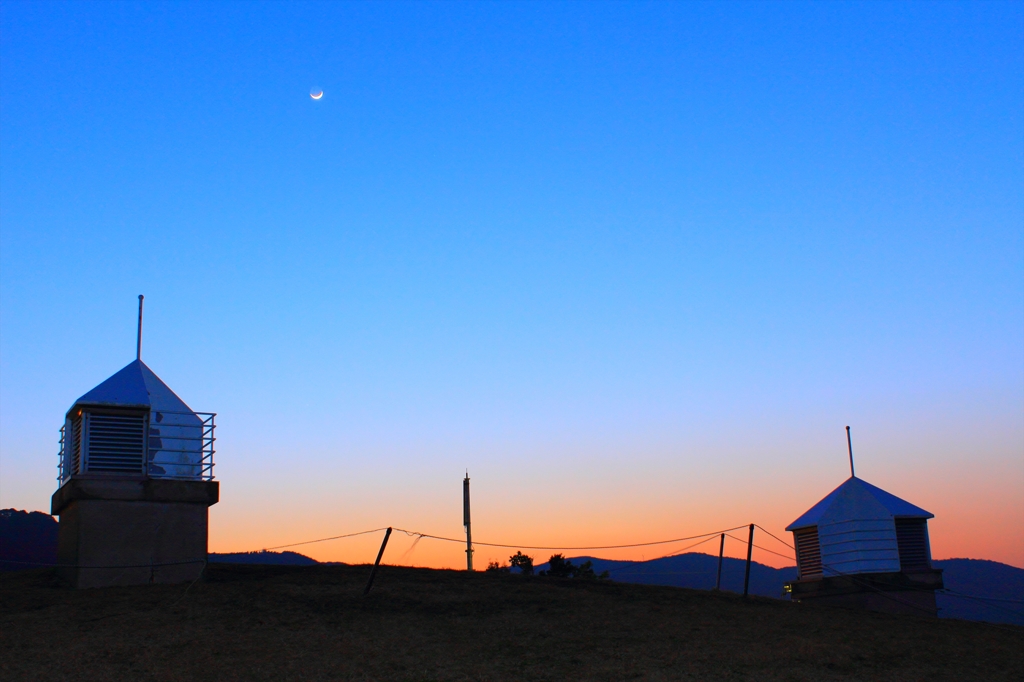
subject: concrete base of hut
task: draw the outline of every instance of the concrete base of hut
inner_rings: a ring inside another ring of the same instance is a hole
[[[208,530],[208,508],[219,500],[219,483],[215,481],[187,481],[138,478],[72,477],[51,498],[51,513],[60,517],[58,536],[58,572],[64,582],[78,588],[191,581],[201,576],[207,554]]]
[[[911,573],[873,573],[793,581],[785,585],[794,601],[869,610],[890,613],[938,616],[934,591],[943,588],[942,573],[941,569],[928,569]]]

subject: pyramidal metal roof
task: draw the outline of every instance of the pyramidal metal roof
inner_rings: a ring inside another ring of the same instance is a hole
[[[136,359],[78,399],[70,409],[74,410],[78,405],[96,405],[126,407],[147,407],[153,410],[171,412],[194,412],[140,359]]]
[[[893,495],[856,477],[852,476],[785,529],[791,531],[817,525],[824,519],[834,522],[841,520],[857,520],[876,519],[882,516],[905,518],[934,518],[933,514]]]

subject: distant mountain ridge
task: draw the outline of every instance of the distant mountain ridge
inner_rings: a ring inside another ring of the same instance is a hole
[[[715,588],[717,579],[718,557],[701,553],[687,553],[679,555],[644,561],[616,561],[589,556],[571,557],[571,561],[576,565],[589,560],[597,574],[607,570],[610,579],[622,582],[683,587],[693,589],[709,590]],[[797,577],[796,566],[778,569],[752,561],[749,590],[750,594],[779,599],[784,598],[782,584]],[[721,590],[742,593],[745,571],[745,560],[725,557],[722,562]],[[536,571],[546,570],[548,565],[544,563],[537,566]]]
[[[1024,625],[1024,569],[988,560],[957,558],[932,561],[934,567],[943,569],[945,587],[950,592],[937,594],[940,617]],[[672,586],[702,590],[714,589],[717,576],[718,556],[698,552],[644,561],[617,561],[587,556],[569,557],[577,565],[590,560],[596,573],[608,571],[610,579],[620,582]],[[47,513],[0,509],[0,571],[18,570],[56,563],[57,521]],[[320,564],[316,560],[296,552],[257,551],[236,553],[209,553],[209,562],[224,563],[305,566]],[[773,598],[784,598],[782,584],[796,578],[796,567],[775,568],[752,561],[750,580],[750,594]],[[745,560],[725,557],[723,561],[721,587],[725,591],[742,593],[745,565]],[[537,572],[548,568],[545,562],[537,566]]]
[[[286,565],[301,566],[316,565],[320,562],[301,554],[289,551],[279,552],[263,550],[259,551],[234,553],[209,553],[208,561],[215,563],[257,564],[264,565]]]
[[[933,567],[942,569],[946,591],[936,594],[940,617],[1024,625],[1024,570],[994,561],[971,559],[932,560]],[[610,579],[622,582],[682,587],[692,589],[709,590],[715,587],[718,557],[705,554],[690,553],[643,562],[616,561],[587,556],[570,557],[574,565],[590,560],[596,573],[608,570]],[[751,561],[750,594],[783,599],[782,584],[797,577],[796,567],[774,568]],[[721,590],[742,593],[745,567],[742,559],[723,558]],[[547,569],[547,563],[536,566],[537,571]]]
[[[58,523],[51,515],[41,512],[30,512],[12,509],[2,509],[0,513],[0,560],[0,571],[32,568],[56,563],[57,555],[57,535]]]
[[[932,561],[934,567],[943,569],[944,586],[948,592],[936,594],[940,617],[1024,625],[1024,570],[996,561],[960,558]],[[977,598],[1000,600],[987,602]],[[970,599],[954,593],[976,597]]]

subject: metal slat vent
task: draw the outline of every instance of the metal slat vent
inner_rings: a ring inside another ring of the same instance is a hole
[[[88,414],[87,464],[89,473],[143,473],[145,447],[145,417],[141,415],[118,415]]]
[[[795,536],[799,573],[800,579],[822,577],[821,554],[817,526],[812,528],[795,531]]]
[[[69,453],[70,457],[68,476],[76,474],[80,471],[82,444],[82,424],[83,420],[81,414],[72,419]]]
[[[896,519],[895,523],[901,570],[930,568],[928,553],[926,526],[926,521],[922,519]]]

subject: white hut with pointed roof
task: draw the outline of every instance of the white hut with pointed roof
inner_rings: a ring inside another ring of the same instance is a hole
[[[154,478],[170,478],[184,480],[212,480],[213,414],[197,414],[169,388],[141,359],[137,359],[78,399],[66,414],[61,462],[61,483],[77,474],[139,474]]]
[[[795,600],[824,602],[891,612],[936,613],[934,590],[942,588],[941,570],[932,569],[927,524],[932,514],[856,477],[852,476],[787,527],[793,534],[797,553],[798,579],[786,585]]]
[[[87,587],[192,580],[200,576],[207,557],[208,508],[219,500],[219,483],[213,479],[214,414],[193,412],[141,359],[141,322],[142,300],[140,295],[138,358],[75,401],[65,416],[61,442],[58,488],[51,498],[51,513],[60,517],[58,536],[58,562],[63,579],[76,587]]]

